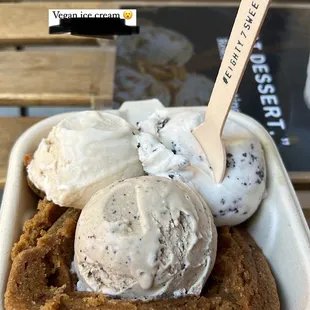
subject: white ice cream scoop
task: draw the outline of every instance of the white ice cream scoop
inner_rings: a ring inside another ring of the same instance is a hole
[[[134,134],[138,131],[123,119],[110,113],[90,111],[76,113],[67,117],[52,129],[47,138],[42,140],[34,154],[33,159],[27,168],[29,179],[37,188],[45,193],[48,199],[61,206],[78,208],[82,209],[94,193],[117,180],[144,175],[138,156]]]
[[[159,297],[178,297],[190,294],[199,295],[214,265],[217,245],[217,234],[211,213],[205,201],[197,193],[181,182],[175,182],[165,178],[147,176],[118,182],[96,193],[82,211],[76,228],[74,266],[79,278],[78,289],[97,292],[125,299],[140,299],[147,300]]]
[[[166,110],[159,110],[146,120],[139,123],[138,127],[140,134],[136,136],[139,149],[139,157],[146,173],[181,181],[200,193],[209,206],[214,216],[215,224],[218,226],[239,224],[248,219],[257,209],[265,194],[266,182],[266,169],[263,149],[258,139],[248,130],[242,126],[229,120],[225,124],[222,139],[227,155],[225,175],[222,183],[218,184],[214,182],[212,169],[207,158],[198,142],[192,133],[193,129],[203,122],[204,113],[191,111],[176,113],[170,113]]]

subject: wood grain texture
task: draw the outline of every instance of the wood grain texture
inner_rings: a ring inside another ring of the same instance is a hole
[[[0,105],[5,105],[9,106],[14,105],[26,106],[33,105],[86,105],[90,104],[95,100],[105,102],[111,102],[113,94],[113,79],[115,52],[114,47],[106,47],[68,48],[64,49],[44,50],[36,49],[19,52],[13,51],[6,51],[0,52]]]
[[[304,209],[309,209],[310,211],[310,191],[298,191],[297,189],[296,193],[301,206]]]
[[[292,182],[293,183],[297,185],[298,184],[300,184],[300,186],[307,185],[308,183],[309,187],[309,191],[310,189],[310,171],[308,172],[289,172],[289,175]]]
[[[4,186],[7,172],[8,162],[9,156],[12,148],[18,137],[27,129],[34,124],[43,118],[33,118],[27,117],[21,118],[23,117],[17,118],[6,118],[0,117],[0,176],[0,188],[2,189]]]
[[[0,32],[0,44],[17,44],[19,45],[36,43],[41,44],[49,43],[80,44],[85,44],[96,43],[96,39],[67,35],[50,35],[48,32],[48,9],[95,9],[102,8],[113,9],[118,7],[118,3],[104,2],[64,2],[43,2],[20,3],[0,3],[0,19],[1,23]]]

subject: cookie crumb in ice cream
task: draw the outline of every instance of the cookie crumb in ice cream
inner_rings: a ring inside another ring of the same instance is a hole
[[[166,118],[158,123],[157,126],[157,133],[162,129],[163,129],[168,122],[169,122],[170,118],[166,117],[168,118]]]

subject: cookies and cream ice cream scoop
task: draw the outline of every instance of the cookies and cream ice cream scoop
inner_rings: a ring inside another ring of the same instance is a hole
[[[159,177],[144,176],[117,182],[97,192],[82,211],[76,228],[74,264],[79,279],[78,290],[99,292],[116,297],[126,299],[140,299],[147,300],[159,297],[177,297],[189,294],[199,295],[214,265],[217,245],[217,234],[212,215],[206,203],[200,195],[183,183]]]
[[[33,159],[27,168],[29,180],[40,190],[46,193],[47,199],[61,206],[79,208],[83,208],[94,193],[117,180],[144,175],[144,171],[138,157],[134,135],[138,131],[122,118],[110,113],[91,111],[85,111],[72,114],[63,120],[51,130],[47,138],[42,140],[34,154]]]
[[[257,209],[265,194],[266,184],[266,169],[263,149],[258,139],[246,128],[228,119],[225,125],[222,138],[227,153],[226,174],[221,184],[215,183],[210,165],[199,143],[191,132],[204,121],[204,113],[192,111],[174,113],[170,113],[166,110],[159,110],[146,120],[139,123],[138,127],[140,134],[136,136],[140,159],[146,173],[181,181],[200,193],[209,206],[214,216],[215,224],[219,226],[226,225],[237,225],[249,218]]]

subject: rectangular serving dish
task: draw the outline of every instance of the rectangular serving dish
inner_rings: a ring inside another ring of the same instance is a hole
[[[276,147],[272,139],[263,127],[251,118],[240,113],[231,112],[229,118],[245,126],[259,138],[264,148],[266,158],[268,181],[267,179],[268,194],[262,203],[258,211],[247,223],[248,230],[263,251],[271,267],[277,282],[282,310],[305,310],[310,309],[310,236],[308,227],[295,193]],[[64,113],[46,119],[38,123],[29,129],[18,139],[11,153],[7,178],[0,214],[0,290],[1,298],[0,309],[4,309],[4,295],[11,264],[10,253],[13,243],[17,241],[21,233],[24,222],[36,212],[36,199],[27,184],[25,170],[23,164],[23,158],[25,154],[34,152],[42,138],[46,136],[54,125],[71,113]],[[146,118],[157,109],[163,108],[159,101],[155,100],[128,102],[123,104],[120,110],[106,111],[123,117],[133,124]],[[204,107],[193,107],[183,108],[168,108],[172,113],[189,110],[198,110],[203,111]]]

